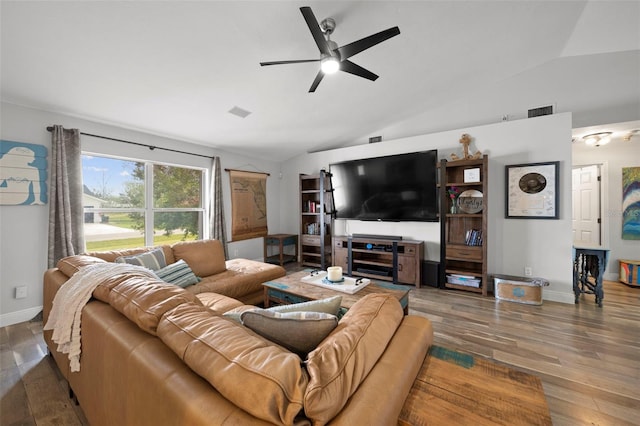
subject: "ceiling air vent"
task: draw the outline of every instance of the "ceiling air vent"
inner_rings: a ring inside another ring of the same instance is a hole
[[[547,106],[531,109],[528,110],[528,118],[531,118],[540,116],[549,115],[553,114],[553,107],[554,106],[551,105]]]
[[[235,115],[242,118],[246,118],[252,112],[243,109],[239,107],[235,106],[227,112],[231,113],[229,114]]]
[[[374,143],[381,142],[382,140],[382,136],[374,136],[369,138],[369,143]]]

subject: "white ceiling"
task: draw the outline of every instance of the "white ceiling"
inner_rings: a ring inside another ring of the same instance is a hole
[[[72,115],[95,121],[274,160],[284,160],[305,152],[362,143],[376,134],[388,139],[499,121],[499,117],[525,118],[527,109],[552,103],[558,112],[573,111],[575,124],[586,126],[598,123],[594,110],[606,107],[610,111],[624,110],[622,121],[640,118],[640,111],[626,111],[640,103],[640,2],[636,1],[519,1],[226,1],[157,1],[101,2],[87,1],[1,2],[1,96],[3,101]],[[300,6],[311,6],[318,20],[332,16],[338,25],[332,37],[340,46],[393,26],[399,26],[401,34],[351,58],[354,62],[381,76],[374,82],[343,73],[325,77],[315,93],[307,93],[319,66],[314,63],[261,67],[259,61],[317,58],[318,50],[300,12]],[[600,93],[591,80],[597,99],[586,97],[584,87],[568,91],[547,82],[600,78],[589,73],[584,62],[601,63],[603,58],[618,65],[619,77],[603,78]],[[246,119],[227,112],[235,106],[252,112]],[[537,75],[548,92],[530,86]],[[468,108],[453,115],[451,109]]]

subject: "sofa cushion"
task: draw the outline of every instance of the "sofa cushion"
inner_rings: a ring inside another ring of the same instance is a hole
[[[204,306],[219,315],[221,315],[231,310],[242,308],[252,309],[256,306],[248,305],[244,305],[241,301],[216,293],[207,292],[205,293],[198,293],[196,296]]]
[[[165,258],[166,263],[169,264],[176,262],[170,245],[160,245],[162,246],[150,247],[142,247],[127,249],[103,251],[86,252],[87,255],[99,258],[108,262],[115,262],[118,257],[127,256],[148,252],[157,248],[162,248]]]
[[[102,280],[94,290],[92,295],[94,298],[106,303],[110,303],[110,294],[114,287],[118,286],[121,283],[135,277],[155,282],[154,278],[148,278],[152,271],[145,269],[146,274],[138,273],[131,273],[131,271],[126,272],[114,267],[112,273],[106,278]]]
[[[73,255],[75,256],[70,256],[60,259],[57,264],[57,268],[68,277],[72,277],[81,267],[97,263],[105,263],[105,261],[101,259],[92,256],[84,255]]]
[[[304,391],[308,382],[308,377],[301,365],[299,357],[259,336],[247,328],[217,315],[204,307],[190,304],[184,304],[175,308],[163,317],[158,327],[158,336],[169,347],[194,371],[210,383],[226,398],[242,409],[259,418],[275,424],[293,424],[294,419],[301,410]]]
[[[317,312],[288,312],[282,313],[265,310],[247,310],[241,314],[242,324],[264,337],[298,354],[303,358],[321,342],[337,325],[338,321],[335,315]]]
[[[155,249],[142,253],[126,256],[121,256],[115,259],[115,263],[126,263],[145,267],[154,271],[159,270],[167,266],[162,247]]]
[[[172,264],[158,270],[155,270],[155,274],[162,280],[169,283],[177,285],[184,288],[185,287],[198,283],[200,280],[193,272],[189,266],[184,260],[180,259],[180,260]]]
[[[219,240],[202,240],[200,241],[189,241],[176,243],[171,246],[176,260],[183,259],[191,268],[195,274],[200,277],[204,277],[217,274],[226,271],[224,248]]]
[[[208,292],[212,292],[221,294],[241,300],[246,295],[257,293],[263,294],[263,283],[286,275],[286,271],[282,266],[246,259],[234,259],[226,262],[226,270],[220,273],[206,277],[201,275],[202,281],[196,285],[187,288],[187,290],[195,293]]]
[[[334,315],[338,315],[341,306],[342,296],[338,295],[328,298],[293,304],[280,305],[267,308],[266,309],[273,312],[285,313],[286,312],[320,312]],[[253,310],[257,310],[262,309],[250,306],[244,305],[236,308],[224,311],[223,315],[228,318],[241,323],[241,314],[250,308]]]
[[[310,378],[304,399],[305,414],[316,424],[325,424],[341,411],[347,401],[372,369],[390,341],[403,318],[403,308],[394,296],[378,293],[365,296],[354,304],[340,321],[338,327],[308,355],[306,365]]]
[[[163,315],[177,306],[186,303],[201,306],[200,302],[196,296],[175,285],[138,276],[132,276],[120,281],[112,288],[108,295],[108,303],[133,322],[137,324],[139,328],[155,336],[158,324]]]

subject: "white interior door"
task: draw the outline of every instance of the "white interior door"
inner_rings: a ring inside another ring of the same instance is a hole
[[[573,239],[574,245],[601,245],[600,190],[600,167],[595,165],[572,168],[572,219]]]

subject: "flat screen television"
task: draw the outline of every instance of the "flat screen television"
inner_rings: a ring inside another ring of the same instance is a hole
[[[350,219],[368,221],[424,221],[433,222],[438,221],[438,195],[436,183],[437,167],[437,149],[419,152],[362,159],[330,164],[331,181],[334,192],[335,218],[340,219]]]

